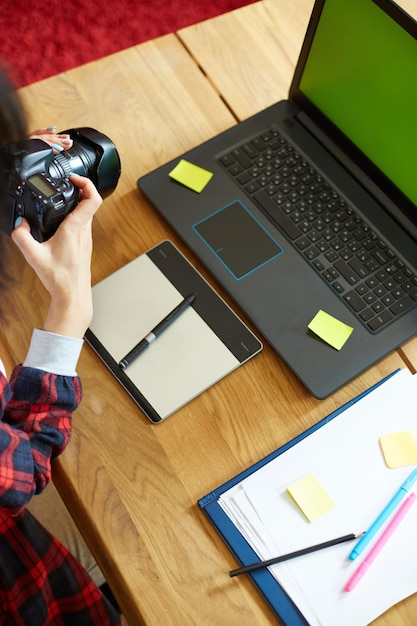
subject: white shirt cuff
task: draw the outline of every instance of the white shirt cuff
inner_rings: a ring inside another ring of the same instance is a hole
[[[77,364],[83,344],[83,339],[69,337],[38,329],[34,329],[32,336],[30,347],[23,365],[29,367],[38,369],[58,375],[69,376],[77,376],[76,369]]]

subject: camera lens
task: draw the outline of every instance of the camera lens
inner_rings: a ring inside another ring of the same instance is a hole
[[[120,157],[112,141],[105,135],[91,128],[86,127],[61,131],[69,135],[73,140],[73,147],[55,156],[49,167],[50,174],[54,178],[60,178],[75,173],[91,179],[102,197],[106,197],[113,192],[117,185],[121,170]]]

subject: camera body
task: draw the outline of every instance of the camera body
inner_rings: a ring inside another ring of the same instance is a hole
[[[9,147],[14,163],[14,167],[9,173],[8,179],[7,204],[4,210],[4,217],[1,221],[3,229],[10,235],[17,217],[21,216],[26,218],[30,224],[32,233],[38,241],[44,240],[53,234],[61,221],[79,203],[79,191],[66,176],[53,178],[50,173],[50,167],[54,157],[52,148],[43,141],[35,139],[29,139]]]
[[[108,137],[91,128],[79,128],[65,131],[73,140],[72,148],[56,155],[47,143],[38,139],[29,139],[1,148],[0,154],[7,181],[7,194],[4,205],[0,210],[0,228],[10,235],[19,216],[25,217],[29,222],[33,236],[39,241],[44,241],[53,235],[61,222],[77,205],[80,199],[80,191],[68,178],[73,173],[88,177],[92,180],[102,197],[108,196],[116,187],[121,171],[119,155],[114,145]]]

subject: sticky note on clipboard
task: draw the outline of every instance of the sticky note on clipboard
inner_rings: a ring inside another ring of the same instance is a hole
[[[311,473],[304,476],[289,486],[287,490],[296,503],[309,521],[312,522],[323,515],[329,510],[334,507],[334,502],[326,492],[315,477]]]
[[[385,434],[380,437],[380,443],[386,465],[391,468],[394,468],[417,464],[417,444],[413,432],[406,430],[408,431],[403,431]]]
[[[198,193],[201,193],[213,176],[213,173],[182,158],[173,169],[169,172],[169,176],[176,181]]]

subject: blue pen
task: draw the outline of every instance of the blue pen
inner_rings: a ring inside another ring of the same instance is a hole
[[[417,479],[417,467],[405,481],[391,500],[382,511],[356,545],[348,557],[352,560],[356,559],[372,538],[382,526],[387,519],[407,493]]]

